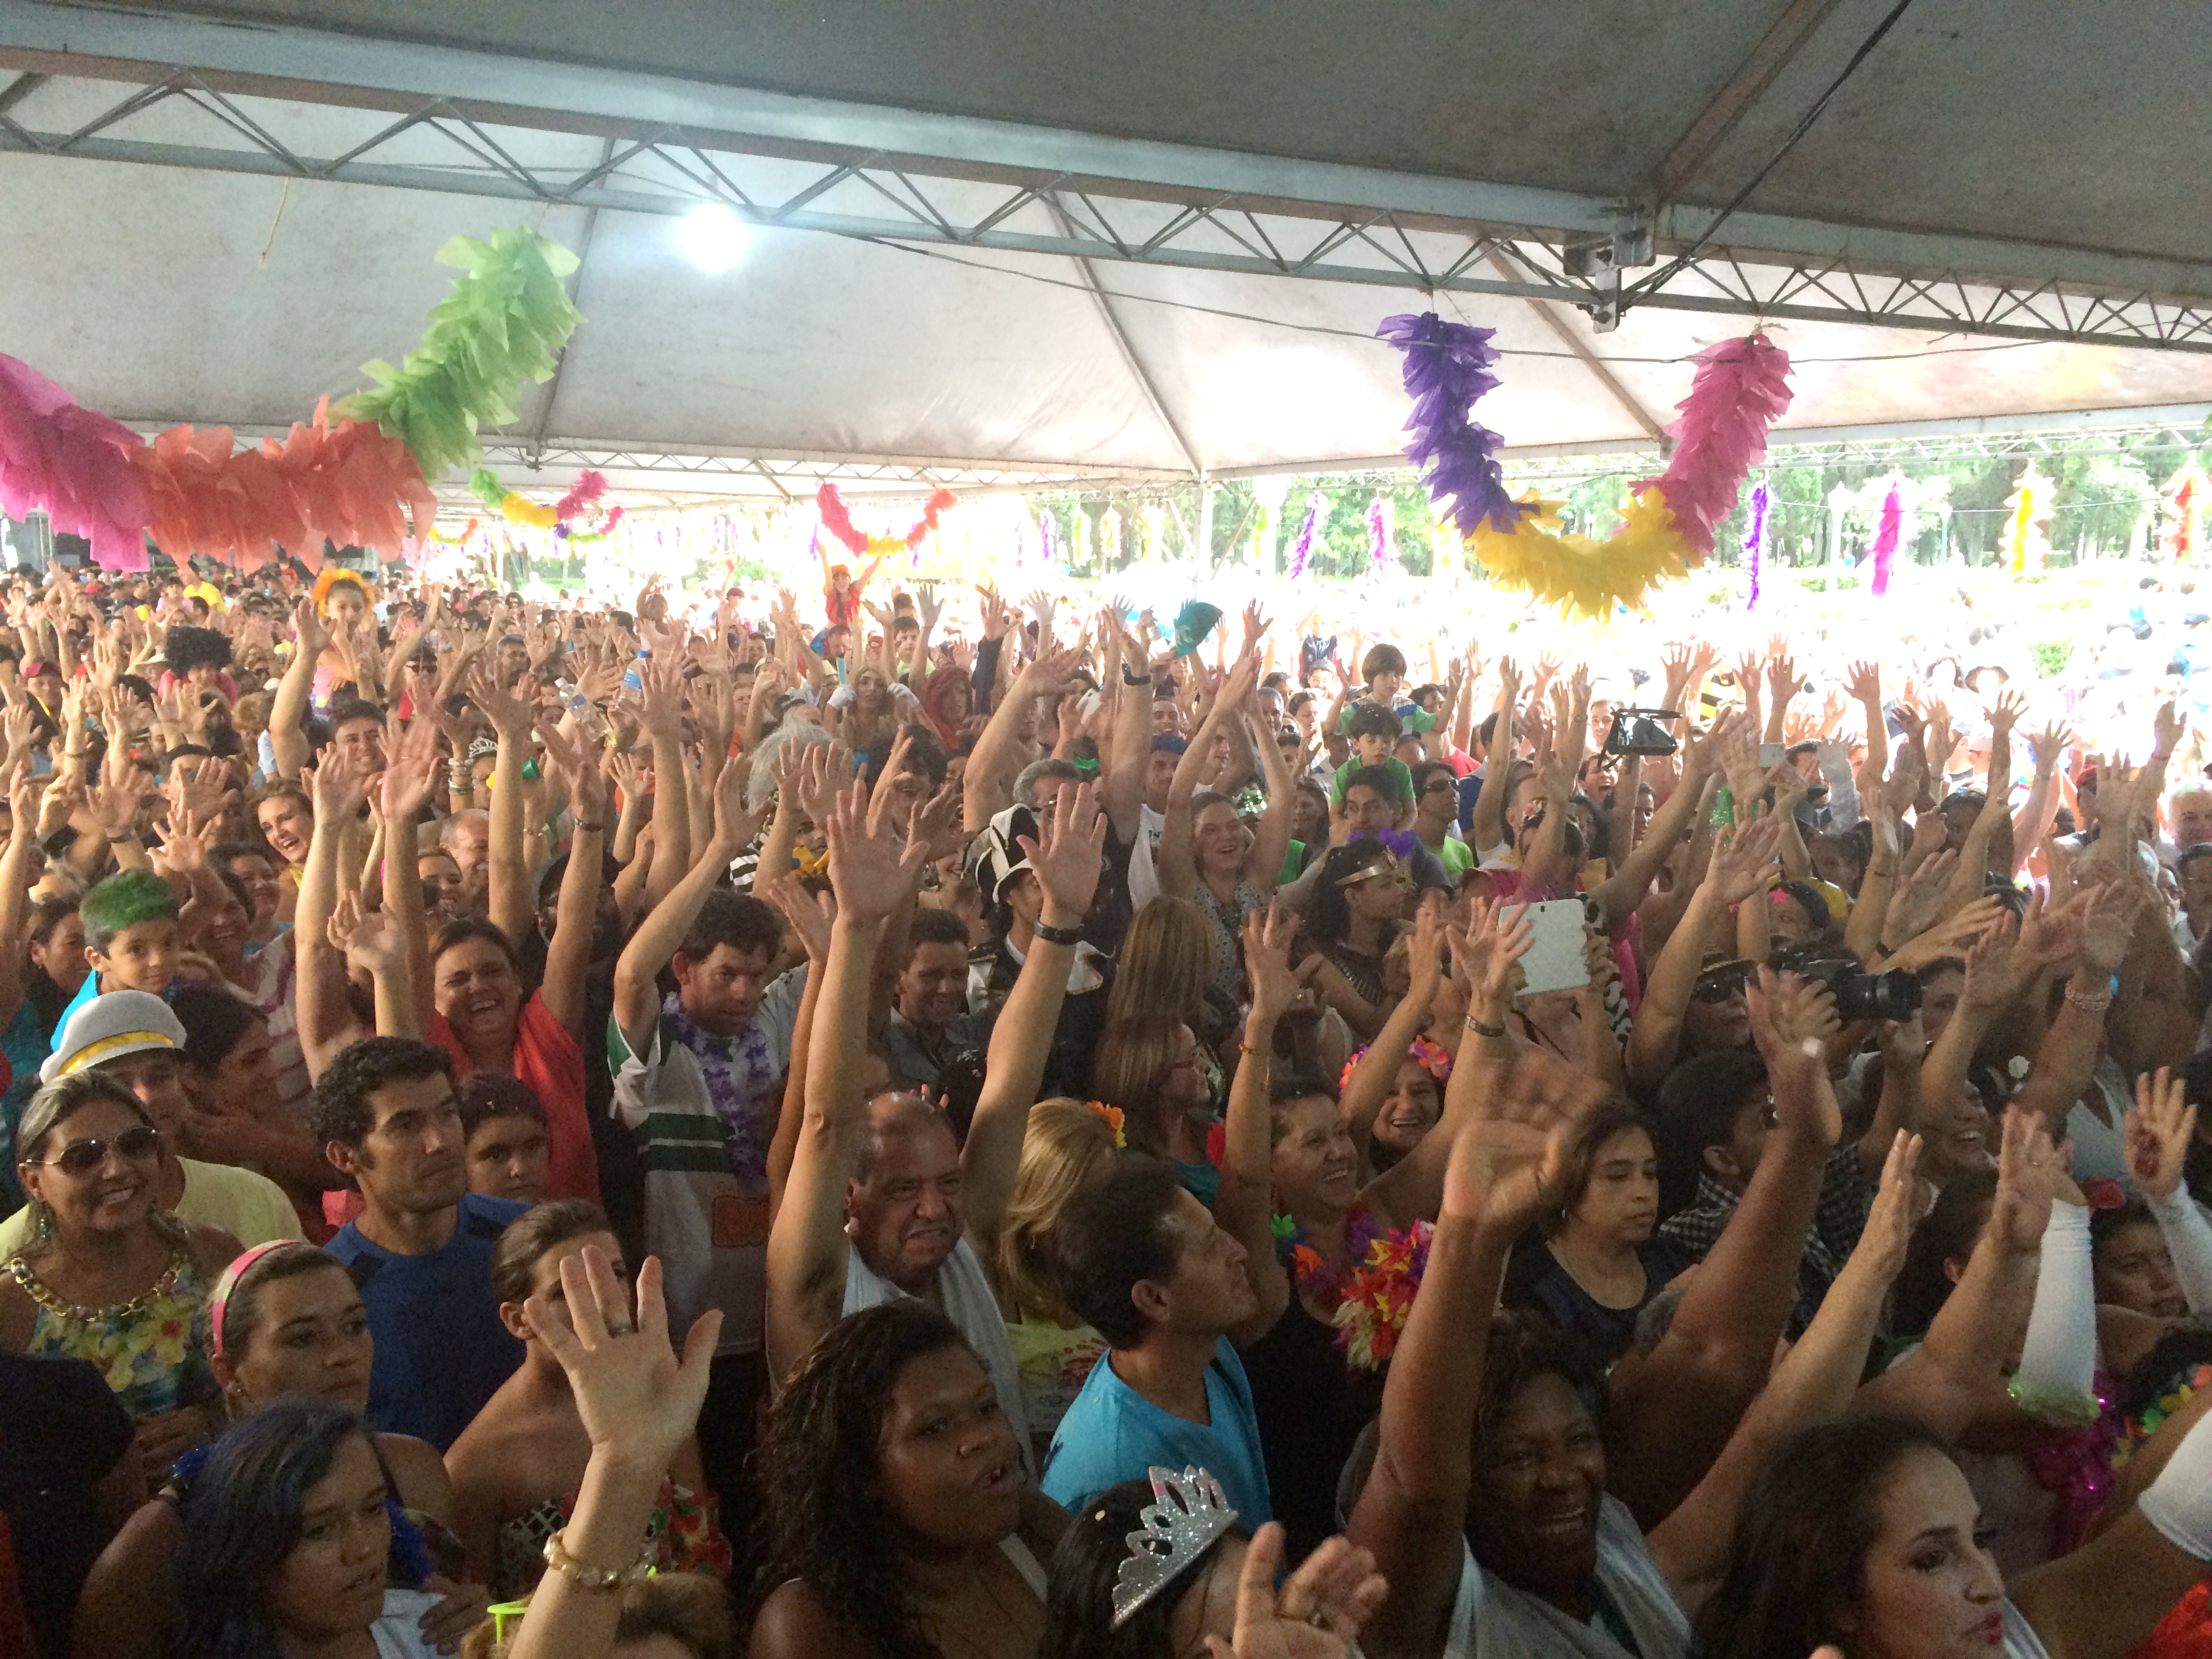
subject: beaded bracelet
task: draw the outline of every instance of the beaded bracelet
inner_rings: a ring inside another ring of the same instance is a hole
[[[623,1589],[645,1578],[651,1571],[651,1563],[644,1553],[629,1567],[617,1569],[588,1567],[577,1560],[565,1547],[565,1528],[547,1536],[542,1553],[549,1569],[570,1578],[580,1590],[592,1592]]]

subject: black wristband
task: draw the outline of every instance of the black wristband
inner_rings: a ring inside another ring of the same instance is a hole
[[[1073,948],[1080,942],[1082,936],[1080,927],[1061,927],[1047,925],[1040,921],[1034,930],[1036,938],[1048,943]]]
[[[1122,683],[1126,685],[1134,687],[1149,686],[1152,683],[1152,677],[1148,670],[1141,673],[1133,673],[1126,664],[1121,666]]]

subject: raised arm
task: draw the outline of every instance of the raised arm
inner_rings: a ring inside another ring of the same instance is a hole
[[[1704,878],[1654,965],[1632,1032],[1625,1064],[1632,1084],[1655,1088],[1675,1062],[1690,998],[1702,966],[1705,938],[1712,924],[1734,905],[1764,891],[1777,868],[1772,860],[1777,829],[1769,817],[1745,826],[1723,828]]]
[[[311,1076],[319,1078],[334,1055],[370,1032],[363,1030],[349,1003],[343,951],[329,939],[329,926],[339,896],[338,867],[343,825],[365,805],[369,776],[366,762],[333,749],[308,778],[315,822],[302,869],[293,933],[298,962],[295,1000],[298,1034]],[[421,927],[419,912],[412,926]]]
[[[530,754],[535,719],[532,708],[501,687],[491,662],[478,665],[465,693],[495,728],[497,747],[489,812],[489,917],[518,949],[536,922],[525,845],[526,788],[520,769]]]
[[[1221,1176],[1213,1206],[1216,1220],[1243,1247],[1260,1308],[1252,1320],[1231,1335],[1238,1346],[1250,1346],[1272,1330],[1288,1307],[1291,1286],[1277,1254],[1272,1224],[1271,1076],[1276,1030],[1301,988],[1301,975],[1287,960],[1297,920],[1272,903],[1264,916],[1256,910],[1247,916],[1242,934],[1253,995],[1228,1099]]]
[[[1065,685],[1082,662],[1081,650],[1073,647],[1033,658],[1022,670],[1008,694],[994,710],[970,756],[963,780],[963,825],[969,834],[981,833],[990,817],[1006,805],[1018,753],[1018,732],[1023,714],[1037,697]]]
[[[1860,1389],[1859,1407],[1910,1415],[1948,1437],[1954,1437],[2006,1390],[2004,1367],[2025,1329],[2038,1276],[2041,1241],[2063,1166],[2040,1121],[2008,1107],[2003,1121],[1996,1201],[1963,1274],[1936,1316],[1920,1347]]]
[[[278,777],[296,780],[309,757],[309,748],[301,724],[308,707],[318,659],[332,638],[312,599],[303,597],[295,605],[293,651],[271,703],[268,726]]]
[[[1761,969],[1761,983],[1747,993],[1753,1034],[1768,1070],[1774,1123],[1741,1200],[1685,1290],[1667,1333],[1650,1352],[1625,1358],[1613,1376],[1613,1406],[1607,1425],[1613,1488],[1650,1526],[1668,1515],[1705,1474],[1764,1382],[1797,1294],[1798,1267],[1815,1214],[1828,1158],[1841,1135],[1841,1113],[1826,1073],[1822,1045],[1837,1028],[1832,998],[1826,990]]]
[[[690,868],[690,801],[680,738],[682,679],[679,666],[665,655],[657,655],[641,665],[642,722],[650,738],[654,780],[653,819],[654,859],[645,890],[647,905],[658,905]]]
[[[790,1066],[767,1160],[771,1224],[780,1207],[791,1175],[798,1139],[804,1124],[806,1079],[812,1034],[828,957],[833,906],[829,896],[816,896],[799,885],[798,878],[787,873],[773,881],[755,883],[757,894],[777,907],[802,941],[806,958],[806,980],[793,1027]]]
[[[1715,766],[1715,738],[1724,733],[1725,727],[1717,722],[1713,734],[1688,744],[1683,751],[1683,772],[1674,789],[1655,812],[1642,842],[1627,850],[1592,895],[1603,908],[1608,932],[1617,932],[1640,903],[1671,849],[1692,828],[1705,783]],[[1629,787],[1629,808],[1613,812],[1614,823],[1632,820],[1638,757],[1631,757],[1620,776]]]
[[[1245,864],[1245,876],[1261,893],[1272,896],[1279,883],[1291,842],[1297,799],[1294,782],[1279,745],[1263,728],[1255,712],[1248,706],[1241,715],[1250,746],[1259,759],[1267,798]]]
[[[1481,787],[1471,819],[1472,844],[1478,856],[1504,842],[1507,787],[1517,748],[1516,717],[1520,686],[1519,667],[1511,658],[1504,658],[1499,663],[1500,687],[1496,720]]]
[[[1486,1055],[1463,1058],[1479,1106],[1453,1146],[1423,1281],[1393,1355],[1384,1389],[1376,1462],[1350,1516],[1347,1536],[1371,1551],[1390,1588],[1388,1599],[1367,1632],[1370,1650],[1389,1656],[1428,1656],[1439,1651],[1462,1574],[1480,1401],[1489,1334],[1511,1246],[1535,1219],[1548,1187],[1557,1182],[1569,1130],[1599,1097],[1595,1082],[1550,1057],[1527,1049],[1504,1064]]]
[[[1443,923],[1434,909],[1425,906],[1417,913],[1413,931],[1408,939],[1409,991],[1394,1006],[1382,1030],[1356,1063],[1339,1097],[1339,1113],[1360,1155],[1364,1179],[1369,1167],[1372,1126],[1381,1107],[1395,1090],[1397,1073],[1413,1041],[1420,1033],[1429,1016],[1442,976]]]
[[[1890,1285],[1903,1266],[1917,1201],[1915,1174],[1921,1142],[1900,1133],[1887,1151],[1880,1187],[1860,1238],[1802,1336],[1783,1357],[1708,1472],[1678,1507],[1650,1530],[1647,1540],[1656,1562],[1682,1605],[1691,1608],[1722,1575],[1738,1507],[1746,1487],[1781,1439],[1800,1426],[1838,1417],[1848,1407],[1859,1384]]]
[[[1169,793],[1161,838],[1154,857],[1162,891],[1170,896],[1190,898],[1194,895],[1199,879],[1192,844],[1194,823],[1191,801],[1207,762],[1213,739],[1223,721],[1239,707],[1256,680],[1256,662],[1241,656],[1231,667],[1212,698],[1178,763]]]
[[[668,963],[738,850],[735,838],[751,823],[744,812],[743,769],[732,763],[718,781],[714,804],[714,831],[702,855],[646,917],[621,952],[615,969],[613,1014],[624,1042],[634,1054],[648,1054],[660,1016],[661,1000],[656,978]],[[577,863],[572,854],[571,872]]]
[[[927,850],[917,838],[902,847],[887,823],[870,820],[864,781],[840,789],[825,818],[830,875],[837,908],[808,1057],[805,1110],[782,1204],[772,1223],[767,1252],[767,1335],[771,1378],[783,1378],[842,1312],[849,1247],[843,1229],[845,1187],[866,1129],[865,1044],[872,963],[889,920],[904,903]],[[828,757],[809,753],[809,767],[820,767]]]
[[[572,837],[556,904],[554,932],[549,943],[540,994],[546,1011],[567,1030],[581,1030],[585,1010],[585,986],[603,872],[608,793],[597,752],[581,754],[571,778]],[[709,873],[726,871],[726,858]],[[725,768],[726,774],[742,771],[733,763]]]
[[[994,1241],[1018,1171],[1028,1112],[1037,1098],[1076,953],[1076,937],[1094,896],[1100,874],[1105,827],[1090,785],[1060,791],[1051,818],[1039,823],[1040,839],[1016,838],[1043,896],[1040,923],[1018,977],[992,1029],[986,1057],[985,1079],[961,1155],[966,1225],[978,1241]]]

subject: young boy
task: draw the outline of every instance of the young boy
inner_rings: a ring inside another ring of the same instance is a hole
[[[1384,642],[1370,647],[1361,661],[1361,673],[1367,684],[1359,699],[1346,708],[1341,722],[1349,732],[1352,713],[1362,706],[1371,705],[1395,711],[1400,691],[1407,678],[1407,666],[1403,654],[1395,646]]]
[[[166,880],[149,869],[126,868],[94,884],[79,909],[86,939],[86,955],[92,969],[58,1023],[58,1030],[79,1006],[101,994],[127,989],[167,995],[181,955],[179,898]]]
[[[474,1073],[457,1091],[465,1137],[468,1190],[479,1194],[535,1206],[544,1200],[550,1170],[545,1112],[534,1090],[518,1079],[501,1073]]]
[[[1411,769],[1392,752],[1401,734],[1401,720],[1393,710],[1379,704],[1363,702],[1347,710],[1345,725],[1353,750],[1349,759],[1337,768],[1333,786],[1334,799],[1343,801],[1346,782],[1352,773],[1366,768],[1378,768],[1390,775],[1392,799],[1407,803],[1414,799]]]

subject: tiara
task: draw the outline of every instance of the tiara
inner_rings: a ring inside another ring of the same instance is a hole
[[[1125,1536],[1131,1553],[1121,1564],[1115,1585],[1113,1627],[1117,1629],[1229,1531],[1238,1516],[1217,1480],[1203,1469],[1189,1465],[1180,1475],[1157,1465],[1147,1469],[1156,1501],[1141,1510],[1142,1528]]]

